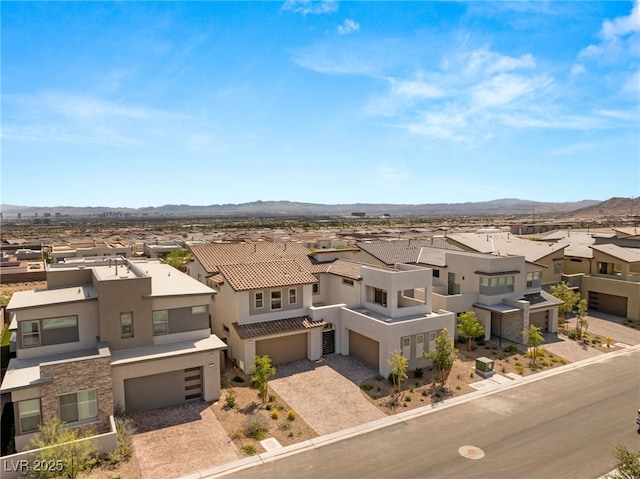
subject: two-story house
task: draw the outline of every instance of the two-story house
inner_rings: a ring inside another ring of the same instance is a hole
[[[297,243],[255,243],[251,244],[225,244],[191,245],[195,260],[188,266],[189,274],[215,287],[218,292],[211,302],[212,330],[228,343],[228,354],[247,373],[256,355],[267,355],[277,364],[303,359],[317,360],[326,354],[336,353],[353,356],[374,367],[385,377],[390,373],[389,359],[394,350],[401,350],[410,361],[410,367],[427,365],[421,353],[435,347],[435,336],[445,327],[452,334],[456,323],[453,313],[446,311],[433,311],[431,303],[431,271],[427,268],[399,264],[395,267],[373,266],[350,260],[354,250],[340,250],[312,253]]]
[[[47,289],[16,292],[7,307],[16,339],[16,358],[10,361],[0,392],[9,394],[14,405],[16,450],[21,451],[37,431],[39,423],[55,418],[74,426],[92,425],[97,433],[109,431],[111,414],[117,406],[129,411],[146,410],[200,398],[210,402],[220,395],[220,352],[226,345],[211,333],[209,323],[209,303],[215,291],[173,268],[153,260],[119,259],[87,260],[47,265]]]
[[[449,246],[445,248],[432,246],[429,241],[395,241],[359,242],[358,246],[362,252],[358,257],[364,260],[372,259],[385,264],[395,258],[402,259],[408,263],[429,268],[432,272],[432,296],[433,308],[451,311],[459,315],[466,311],[474,311],[484,326],[486,339],[495,338],[521,343],[526,341],[522,334],[532,323],[547,332],[557,332],[558,306],[561,302],[543,290],[541,279],[544,266],[527,260],[524,256],[516,255],[478,253],[460,250]]]

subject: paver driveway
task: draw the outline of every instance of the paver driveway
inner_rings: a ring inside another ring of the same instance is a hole
[[[133,416],[137,432],[133,437],[133,443],[143,479],[164,479],[175,478],[185,474],[209,468],[215,465],[240,458],[241,455],[220,424],[206,402],[196,401],[174,406],[136,413]]]
[[[362,380],[375,375],[377,371],[361,364],[353,358],[335,354],[327,356],[318,362],[304,360],[277,366],[277,376],[269,382],[269,386],[281,397],[320,435],[330,434],[341,430],[385,417],[385,414],[369,402],[363,395],[358,385]]]

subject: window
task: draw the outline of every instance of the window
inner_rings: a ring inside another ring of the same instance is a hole
[[[263,292],[256,292],[254,298],[254,304],[256,309],[259,309],[263,307]]]
[[[531,273],[527,273],[527,288],[537,287],[540,286],[540,272],[529,272]]]
[[[313,295],[314,294],[319,294],[319,283],[314,283],[312,286]]]
[[[456,273],[448,272],[448,290],[447,295],[456,295],[461,294],[461,273]]]
[[[384,290],[375,287],[374,292],[374,302],[381,305],[385,307],[387,306],[387,292]]]
[[[515,276],[503,276],[501,277],[480,277],[480,294],[487,295],[500,295],[514,292],[514,286]]]
[[[168,310],[161,310],[157,311],[153,311],[153,335],[161,335],[168,334]]]
[[[342,281],[343,284],[346,285],[352,286],[354,285],[354,281],[349,279],[343,278]]]
[[[288,294],[288,300],[289,304],[296,304],[297,302],[297,290],[294,288],[290,288]]]
[[[416,335],[416,358],[421,358],[424,351],[424,334],[420,334]]]
[[[555,262],[554,265],[554,274],[562,274],[563,272],[563,262]]]
[[[274,290],[276,291],[271,291],[271,309],[273,310],[277,310],[282,309],[282,291],[278,290]]]
[[[40,399],[31,399],[29,400],[19,401],[18,405],[20,428],[20,432],[25,433],[33,431],[37,431],[39,426],[41,417],[40,408]]]
[[[403,338],[402,339],[402,355],[406,357],[408,359],[410,359],[411,353],[411,338],[409,337],[405,337]]]
[[[206,314],[207,312],[207,306],[205,305],[201,305],[199,306],[193,306],[192,309],[192,315],[201,314]]]
[[[77,316],[67,316],[54,318],[44,319],[42,321],[42,330],[48,330],[66,328],[73,328],[77,327]]]
[[[40,345],[40,328],[39,321],[25,321],[21,323],[22,329],[22,342],[24,347],[31,347]]]
[[[60,415],[61,421],[68,423],[81,421],[90,419],[97,418],[97,395],[96,390],[85,390],[75,393],[67,394],[59,397],[60,409]]]
[[[128,312],[120,314],[121,330],[121,338],[133,338],[133,312]]]
[[[439,278],[440,276],[440,270],[438,269],[433,269],[432,272],[432,276],[436,278]]]

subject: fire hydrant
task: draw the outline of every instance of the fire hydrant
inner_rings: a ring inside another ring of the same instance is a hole
[[[607,348],[610,348],[611,346],[611,339],[612,338],[608,337],[606,339],[606,344]]]

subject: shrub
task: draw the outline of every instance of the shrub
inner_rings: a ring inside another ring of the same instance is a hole
[[[289,410],[287,415],[287,419],[290,421],[291,421],[295,420],[296,416],[296,415],[295,411],[291,410]]]
[[[513,354],[517,353],[517,347],[514,345],[510,345],[506,347],[505,346],[504,350],[506,353]]]
[[[108,457],[111,462],[119,462],[129,458],[133,453],[133,448],[132,437],[135,432],[135,426],[133,420],[129,417],[123,416],[115,417],[115,422],[117,434],[117,445],[115,450],[110,453]]]
[[[225,406],[230,409],[232,409],[236,407],[237,403],[237,395],[233,389],[229,389],[225,397]]]
[[[539,360],[538,364],[543,367],[547,367],[551,365],[550,364],[547,360],[543,359],[541,360]]]
[[[568,335],[569,339],[574,340],[578,339],[577,338],[577,330],[574,328],[568,332]]]
[[[525,369],[521,364],[516,364],[515,367],[516,372],[517,372],[522,375],[524,373]]]
[[[267,411],[271,411],[273,407],[272,406],[271,404],[266,404],[265,408]]]
[[[272,394],[268,396],[268,402],[275,402],[276,400],[276,396]]]
[[[246,429],[246,436],[256,440],[262,440],[266,435],[268,428],[263,416],[255,415],[248,418],[246,424],[245,431]]]
[[[414,378],[418,379],[423,377],[424,373],[424,371],[422,368],[418,367],[413,370]]]
[[[271,414],[271,418],[275,420],[279,418],[279,412],[276,408],[276,410],[273,410]]]
[[[457,385],[455,386],[456,390],[461,390],[461,385]]]
[[[365,383],[360,386],[364,391],[369,391],[373,389],[373,386],[371,384]]]
[[[423,389],[421,393],[423,397],[427,397],[429,394],[429,392],[425,389]]]
[[[257,451],[255,447],[253,445],[249,444],[242,446],[242,451],[248,455],[253,456],[251,455],[255,455]]]
[[[411,401],[411,397],[410,395],[406,395],[404,398],[405,403],[406,402],[410,402]]]
[[[278,427],[280,430],[285,431],[290,430],[292,426],[291,425],[289,422],[285,421],[281,423],[280,424]]]
[[[469,376],[471,377],[469,378],[474,378],[475,375],[474,371],[470,371]]]

